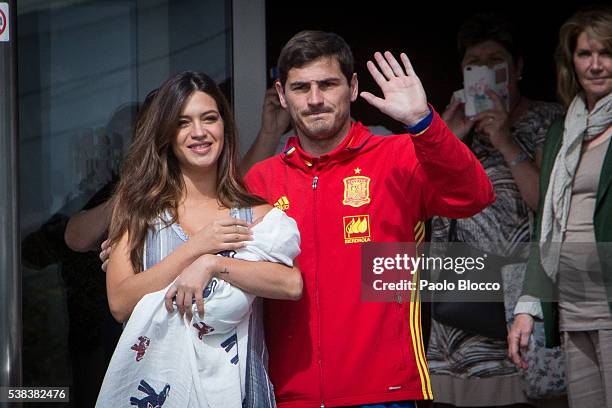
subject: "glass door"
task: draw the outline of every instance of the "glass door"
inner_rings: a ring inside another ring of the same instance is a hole
[[[20,210],[23,317],[23,386],[71,386],[71,406],[80,407],[93,406],[120,328],[109,315],[105,291],[105,276],[101,270],[96,251],[76,252],[65,245],[64,234],[69,217],[85,208],[93,208],[108,199],[121,162],[131,137],[132,127],[139,105],[147,94],[172,74],[185,70],[204,71],[216,80],[231,100],[232,81],[231,2],[208,0],[26,0],[18,2],[19,194]]]

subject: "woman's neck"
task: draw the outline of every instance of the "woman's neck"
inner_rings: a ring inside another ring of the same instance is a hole
[[[185,188],[184,196],[182,201],[192,201],[197,202],[213,200],[217,200],[217,189],[216,170],[203,174],[201,169],[197,169],[193,172],[182,168],[182,174],[184,182]]]
[[[586,103],[587,109],[589,113],[593,110],[599,101],[600,100],[608,96],[610,94],[602,95],[604,96],[587,95],[584,92],[584,100]]]

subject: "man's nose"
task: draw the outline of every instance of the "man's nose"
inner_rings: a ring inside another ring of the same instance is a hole
[[[322,93],[318,87],[318,86],[315,85],[310,88],[310,91],[308,97],[308,104],[311,105],[321,105],[323,102],[323,97]]]

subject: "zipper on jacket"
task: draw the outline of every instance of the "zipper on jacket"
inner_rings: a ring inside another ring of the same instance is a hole
[[[321,314],[319,288],[319,253],[317,249],[315,252],[315,266],[316,270],[315,277],[316,296],[318,333],[318,337],[317,341],[318,345],[318,359],[319,371],[321,408],[325,407],[323,395],[323,375],[321,349],[321,319],[320,312]],[[317,194],[318,176],[314,176],[312,181],[313,197],[313,217],[315,238],[315,242],[319,242],[317,224]],[[316,244],[314,248],[317,248]]]
[[[318,180],[318,176],[314,176],[312,183],[312,189],[315,190],[317,189]]]

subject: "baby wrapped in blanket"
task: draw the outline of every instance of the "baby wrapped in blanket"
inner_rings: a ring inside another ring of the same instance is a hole
[[[247,352],[249,348],[249,333],[254,333],[252,325],[261,323],[261,317],[252,316],[254,296],[244,292],[221,279],[213,278],[204,291],[205,317],[201,319],[194,303],[192,321],[180,317],[177,311],[170,313],[165,309],[164,298],[168,288],[144,296],[136,306],[124,329],[105,376],[96,407],[113,408],[135,406],[139,408],[160,407],[241,407],[245,396],[247,377]],[[262,221],[252,227],[253,239],[243,248],[223,255],[243,260],[279,262],[289,266],[293,266],[293,260],[299,253],[300,236],[295,221],[275,207],[263,217]],[[188,239],[177,224],[169,224],[160,218],[147,237],[144,260],[145,272]],[[233,216],[251,221],[251,209],[231,210]],[[273,392],[270,388],[264,395],[269,395],[260,405],[274,406]]]

